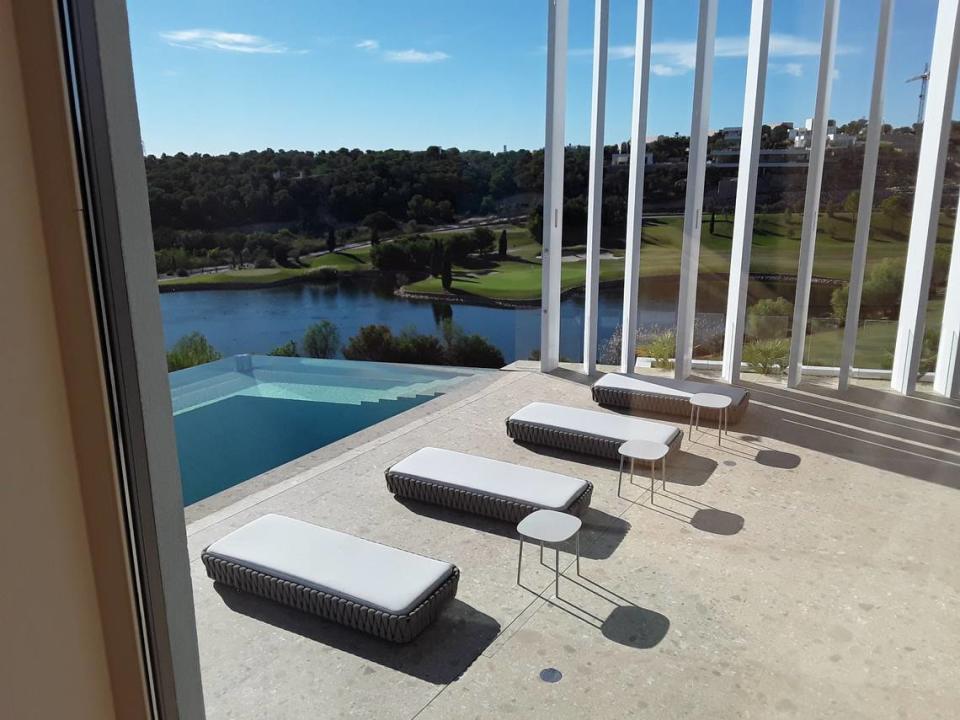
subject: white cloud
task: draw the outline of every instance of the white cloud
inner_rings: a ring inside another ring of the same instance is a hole
[[[290,52],[285,44],[273,42],[261,36],[249,34],[206,29],[188,29],[176,31],[162,32],[159,35],[171,45],[193,49],[203,49],[243,53],[281,54]]]
[[[374,39],[364,39],[356,44],[355,47],[359,49],[365,50],[372,51],[378,50],[380,46],[378,41]]]
[[[441,51],[422,51],[414,49],[408,49],[399,51],[384,51],[384,57],[388,62],[405,63],[433,63],[449,59],[450,55]]]
[[[688,69],[657,63],[653,63],[650,69],[652,74],[664,77],[670,77],[680,75],[685,73]]]
[[[693,70],[696,65],[696,41],[655,41],[651,45],[651,73],[661,76],[677,76]],[[820,54],[820,42],[790,34],[772,33],[770,37],[769,57],[795,58],[806,57],[818,58]],[[746,57],[749,39],[745,36],[718,36],[715,40],[714,56],[719,58]],[[607,50],[611,60],[632,59],[635,53],[634,45],[613,45]],[[802,76],[803,69],[800,63],[794,62],[782,64],[770,63],[770,69],[794,76]],[[835,54],[841,55],[859,52],[859,47],[839,44]],[[574,48],[569,53],[575,56],[592,56],[592,48]]]
[[[783,74],[795,77],[801,77],[803,74],[803,64],[795,62],[788,63],[769,63],[769,71],[774,74]]]

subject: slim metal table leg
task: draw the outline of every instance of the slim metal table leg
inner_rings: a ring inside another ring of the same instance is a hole
[[[622,477],[624,460],[624,456],[622,454],[620,457],[620,464],[618,482],[618,496],[621,496]]]
[[[555,559],[556,564],[555,567],[555,591],[556,597],[560,598],[559,591],[559,545],[555,549],[556,554]]]
[[[578,529],[576,536],[576,571],[578,576],[582,575],[581,574],[580,569],[580,532]]]
[[[544,545],[543,547],[543,542],[541,539],[540,544],[540,561],[542,565],[543,563],[543,553]]]
[[[651,464],[651,504],[653,504],[654,491],[655,483],[655,467],[656,461],[652,461]]]
[[[663,489],[666,490],[666,455],[662,459],[662,481]]]
[[[518,561],[517,580],[517,584],[520,585],[521,569],[522,558],[523,544],[523,536],[521,536],[520,539]]]

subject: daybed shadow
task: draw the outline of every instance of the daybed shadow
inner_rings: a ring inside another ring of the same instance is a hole
[[[718,467],[717,461],[681,450],[671,452],[667,459],[667,483],[689,486],[703,486]],[[616,482],[619,472],[619,462],[606,458],[575,453],[555,448],[514,440],[515,443],[534,453],[548,457],[565,460],[571,463],[610,469],[612,480]],[[636,482],[642,486],[643,478],[649,479],[649,467],[637,462],[635,473]],[[657,475],[659,487],[660,470],[658,465]],[[625,461],[624,470],[626,476],[628,466]],[[576,472],[571,472],[572,475],[576,476]]]
[[[629,531],[631,526],[627,521],[591,507],[585,510],[580,517],[583,523],[580,541],[581,557],[600,560],[609,558]],[[513,524],[450,509],[405,498],[395,498],[410,511],[434,520],[455,524],[518,541],[519,537]],[[562,545],[562,551],[573,550]]]
[[[409,644],[394,644],[283,605],[215,583],[214,588],[231,610],[281,629],[437,685],[445,685],[458,679],[500,632],[499,622],[456,598],[449,603],[434,623],[420,636]]]

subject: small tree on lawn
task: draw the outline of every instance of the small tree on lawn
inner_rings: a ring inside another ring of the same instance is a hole
[[[452,265],[449,253],[444,253],[441,272],[441,281],[443,289],[449,292],[452,285]]]
[[[508,242],[506,229],[502,229],[499,237],[498,246],[498,254],[500,258],[506,258],[508,249]]]
[[[335,252],[336,248],[336,237],[334,227],[329,227],[327,235],[327,250],[331,253]]]
[[[443,268],[444,252],[442,243],[438,238],[434,238],[431,250],[430,261],[430,272],[433,277],[437,277],[441,275]]]

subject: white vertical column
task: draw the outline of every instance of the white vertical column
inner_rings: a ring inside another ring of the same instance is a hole
[[[630,372],[634,371],[638,322],[639,257],[641,246],[644,175],[646,151],[646,133],[649,85],[652,14],[652,0],[638,0],[635,48],[635,58],[632,117],[631,124],[626,246],[621,349],[621,372]]]
[[[846,390],[855,353],[863,282],[874,200],[875,182],[882,125],[883,99],[886,61],[891,31],[893,0],[881,0],[871,99],[856,225],[853,254],[838,382],[838,389]]]
[[[737,184],[725,328],[722,373],[723,381],[734,383],[739,381],[745,320],[745,310],[749,276],[762,122],[772,8],[772,0],[753,0],[748,48],[743,118]]]
[[[915,191],[891,379],[891,388],[905,394],[914,391],[921,356],[927,303],[949,137],[956,85],[960,34],[960,0],[940,0],[935,29]]]
[[[948,278],[934,380],[934,391],[947,397],[958,397],[960,393],[960,207],[958,207],[952,246]]]
[[[801,380],[811,282],[819,211],[823,164],[826,144],[826,131],[833,75],[838,18],[839,0],[825,0],[818,84],[812,130],[812,139],[807,176],[799,262],[797,277],[787,385],[795,388]]]
[[[700,0],[695,74],[683,228],[676,338],[675,377],[681,380],[690,374],[692,361],[697,284],[699,266],[701,222],[706,165],[707,135],[708,131],[718,0]]]
[[[583,346],[583,370],[587,375],[595,371],[596,361],[599,293],[603,171],[604,161],[604,135],[609,13],[609,0],[595,0],[594,49],[592,95],[590,167],[588,191],[588,223]]]
[[[545,128],[542,269],[541,356],[540,363],[541,371],[548,372],[559,366],[560,304],[564,162],[564,134],[569,0],[548,0],[548,39],[546,117]]]

